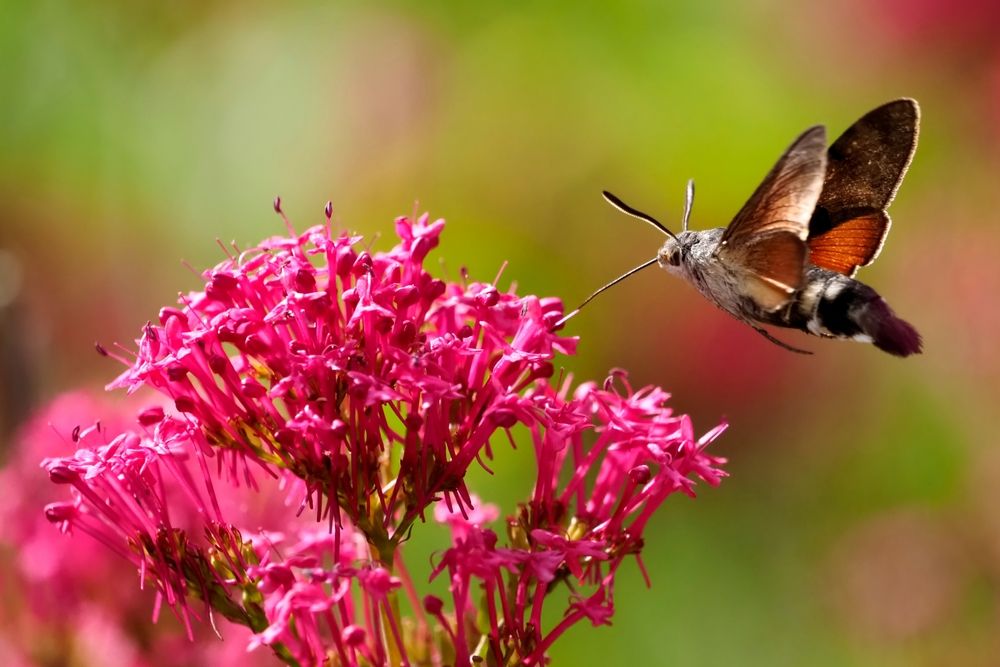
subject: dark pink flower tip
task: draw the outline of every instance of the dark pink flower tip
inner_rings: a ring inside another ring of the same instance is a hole
[[[178,412],[183,413],[197,413],[197,406],[195,402],[191,397],[185,396],[179,396],[175,401],[175,407]]]
[[[58,502],[46,505],[44,509],[45,516],[48,521],[52,523],[59,523],[72,521],[78,516],[79,510],[75,504],[71,502]]]
[[[70,467],[64,464],[59,460],[54,460],[48,463],[43,463],[46,467],[50,479],[53,483],[60,484],[72,484],[76,482],[80,479],[80,474]]]
[[[427,613],[433,616],[438,616],[442,614],[444,603],[440,598],[432,595],[426,595],[423,599],[423,607]]]
[[[514,426],[518,421],[518,416],[514,411],[504,408],[500,408],[489,413],[488,417],[496,427],[507,429]]]
[[[644,485],[648,483],[652,477],[652,473],[648,465],[642,464],[644,465],[639,465],[629,470],[628,474],[631,481],[637,485]]]
[[[359,647],[364,645],[366,640],[367,634],[364,628],[354,624],[346,626],[342,631],[341,636],[342,641],[348,646],[353,647]]]
[[[138,416],[138,422],[142,425],[148,427],[161,422],[164,418],[164,409],[160,406],[154,406],[141,411]]]

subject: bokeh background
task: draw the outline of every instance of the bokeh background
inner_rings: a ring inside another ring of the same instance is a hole
[[[924,117],[917,156],[891,210],[895,224],[879,262],[861,272],[925,336],[926,354],[902,361],[861,345],[784,336],[817,353],[808,358],[784,352],[715,309],[688,287],[650,269],[597,300],[568,326],[583,342],[566,367],[580,378],[603,377],[610,367],[627,367],[635,384],[661,383],[703,431],[726,417],[732,425],[715,450],[731,458],[731,479],[693,501],[676,497],[658,517],[644,554],[654,585],[648,591],[634,567],[622,580],[613,628],[576,627],[552,652],[558,665],[995,665],[1000,651],[1000,452],[996,423],[1000,386],[1000,170],[1000,5],[994,0],[850,0],[828,3],[790,2],[455,3],[69,2],[6,0],[0,6],[0,435],[8,458],[11,436],[29,413],[66,388],[103,386],[119,369],[93,352],[93,342],[131,342],[144,322],[198,281],[180,260],[199,270],[221,259],[216,238],[246,246],[283,228],[270,207],[276,193],[299,228],[323,221],[324,202],[332,199],[337,222],[391,246],[393,216],[427,210],[450,221],[440,250],[441,274],[491,280],[503,262],[522,292],[557,295],[573,305],[602,283],[652,255],[661,239],[655,231],[615,213],[598,196],[605,187],[674,225],[680,217],[685,179],[697,179],[693,227],[724,226],[791,140],[808,125],[824,122],[833,137],[870,108],[904,94],[920,100]],[[478,482],[482,497],[503,503],[523,495],[528,475],[516,459]]]

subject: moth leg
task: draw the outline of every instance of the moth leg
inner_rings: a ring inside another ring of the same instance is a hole
[[[752,325],[749,325],[755,330],[771,342],[789,351],[806,355],[812,355],[813,352],[794,347],[776,338],[763,328]]]

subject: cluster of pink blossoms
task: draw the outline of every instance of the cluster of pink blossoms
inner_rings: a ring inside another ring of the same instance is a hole
[[[91,423],[100,414],[101,425],[76,430],[77,447],[104,444],[104,434],[115,434],[130,427],[136,414],[132,400],[109,402],[79,391],[61,395],[25,425],[8,441],[0,476],[5,501],[0,506],[0,665],[7,667],[49,667],[57,664],[78,667],[187,667],[194,665],[261,667],[276,661],[264,651],[248,655],[245,647],[252,633],[247,627],[221,627],[226,621],[217,624],[227,641],[219,641],[209,624],[192,628],[195,641],[188,640],[184,628],[170,617],[155,625],[146,622],[154,592],[137,592],[135,577],[123,571],[121,558],[86,535],[67,537],[54,530],[39,508],[66,495],[64,489],[51,483],[38,465],[40,459],[73,452],[72,434],[78,425]],[[244,523],[286,524],[282,493],[278,488],[243,498],[243,490],[219,484],[219,499],[225,513],[240,508]],[[174,521],[192,521],[183,515],[188,507],[174,505]]]
[[[397,219],[400,244],[385,254],[361,250],[358,237],[332,234],[329,222],[298,235],[272,238],[205,273],[205,290],[188,295],[144,329],[134,361],[110,387],[150,388],[169,398],[169,405],[144,410],[134,431],[102,435],[101,443],[44,463],[52,481],[72,486],[72,500],[47,506],[47,517],[67,530],[85,532],[127,558],[187,627],[221,616],[254,631],[251,648],[266,646],[289,665],[398,665],[541,664],[551,643],[576,622],[608,623],[613,611],[615,577],[622,562],[642,551],[644,528],[659,505],[676,490],[689,494],[696,479],[718,484],[722,460],[704,453],[723,425],[696,440],[689,419],[666,408],[667,394],[655,386],[633,391],[623,373],[615,373],[602,385],[552,380],[556,354],[574,354],[576,340],[558,334],[562,302],[505,292],[490,284],[436,280],[422,265],[443,230],[443,221]],[[518,437],[531,440],[537,469],[528,498],[508,516],[502,536],[488,527],[498,510],[477,500],[465,483],[470,465],[487,467],[499,448],[514,447]],[[433,578],[446,576],[451,600],[420,594],[402,559],[407,539],[430,515],[451,526],[452,542],[436,556]],[[237,512],[220,504],[216,486],[282,487],[290,520],[300,514],[317,520],[277,526],[247,525]],[[565,605],[561,621],[547,628],[541,612],[546,604]],[[81,444],[92,444],[94,434],[80,433]]]

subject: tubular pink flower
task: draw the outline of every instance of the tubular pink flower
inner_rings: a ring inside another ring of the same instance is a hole
[[[511,394],[536,379],[550,376],[555,351],[572,352],[574,341],[552,333],[551,324],[562,312],[557,301],[518,297],[485,284],[447,284],[430,276],[421,265],[428,251],[437,245],[443,221],[429,222],[426,216],[415,222],[401,217],[396,224],[402,243],[389,253],[374,255],[356,250],[357,237],[331,236],[325,227],[314,228],[297,238],[271,240],[205,273],[206,290],[186,296],[183,308],[163,308],[158,326],[148,325],[140,339],[136,361],[109,387],[149,386],[167,395],[199,428],[205,443],[224,453],[279,470],[287,469],[306,482],[309,506],[339,529],[345,516],[390,553],[408,527],[442,494],[464,507],[471,497],[463,482],[465,471],[485,450],[493,433],[516,422],[516,412],[508,409]],[[399,448],[400,468],[393,484],[379,464],[390,448]]]
[[[10,443],[0,475],[6,498],[0,510],[0,568],[3,572],[4,605],[0,613],[0,644],[12,654],[23,653],[25,665],[71,664],[87,667],[114,663],[131,667],[164,667],[182,664],[233,665],[261,665],[275,662],[270,656],[246,657],[245,647],[249,632],[228,622],[217,613],[211,626],[199,622],[192,630],[197,641],[189,643],[180,624],[165,622],[154,628],[145,626],[139,621],[148,615],[153,595],[137,592],[135,576],[123,571],[121,557],[133,558],[128,543],[91,513],[88,502],[75,492],[65,501],[66,485],[52,485],[38,466],[39,457],[66,456],[78,448],[85,450],[104,447],[135,423],[135,407],[124,409],[82,393],[63,394],[25,426]],[[171,519],[178,524],[188,524],[184,506],[171,504]],[[63,481],[71,482],[79,476],[65,467]],[[79,425],[93,422],[99,414],[102,420],[97,425],[84,428]],[[53,530],[52,522],[66,530]],[[137,407],[146,408],[148,397]],[[221,497],[225,509],[229,498]]]
[[[607,624],[613,611],[614,578],[621,563],[629,554],[638,557],[643,545],[642,533],[650,515],[675,490],[690,494],[694,476],[714,485],[721,479],[721,459],[705,455],[704,448],[725,429],[721,425],[696,442],[687,416],[675,415],[664,405],[668,394],[653,386],[633,392],[623,373],[615,372],[602,390],[592,383],[581,385],[570,400],[565,398],[567,385],[558,390],[538,382],[515,407],[519,418],[531,431],[538,469],[533,497],[507,525],[511,548],[496,548],[496,535],[482,530],[455,531],[452,548],[445,553],[433,575],[449,570],[455,608],[480,635],[488,635],[495,657],[538,663],[546,650],[570,625],[587,618],[594,624]],[[542,626],[542,610],[555,586],[573,579],[572,591],[592,590],[589,595],[574,594],[562,622],[546,633]],[[475,627],[475,607],[468,603],[469,578],[480,579],[485,592],[490,628]]]
[[[109,387],[150,388],[167,396],[173,409],[147,408],[138,415],[138,428],[115,434],[80,431],[80,451],[45,462],[51,481],[73,487],[73,502],[49,505],[49,520],[91,535],[130,560],[186,625],[217,613],[254,631],[250,648],[267,647],[288,664],[384,665],[457,663],[537,664],[566,629],[582,620],[608,625],[613,612],[615,576],[625,558],[640,555],[645,527],[656,509],[677,490],[692,496],[696,480],[718,485],[724,460],[704,453],[725,425],[696,440],[689,418],[667,408],[668,395],[657,386],[633,390],[620,370],[603,384],[550,383],[559,354],[575,354],[576,340],[556,333],[564,309],[558,299],[516,295],[491,284],[437,280],[422,266],[445,226],[425,217],[395,221],[400,243],[387,253],[360,250],[358,238],[315,227],[298,236],[272,238],[204,273],[205,289],[187,295],[144,328],[130,366]],[[488,466],[499,438],[514,444],[514,432],[528,433],[537,469],[531,495],[506,521],[505,542],[486,526],[500,516],[497,507],[480,501],[465,484],[470,465]],[[447,574],[450,602],[420,594],[402,562],[403,542],[428,511],[451,528],[451,546],[436,552],[432,579]],[[306,512],[322,526],[307,530],[288,525],[247,527],[221,488],[282,489],[291,515]],[[545,603],[562,605],[563,620],[546,628]]]

